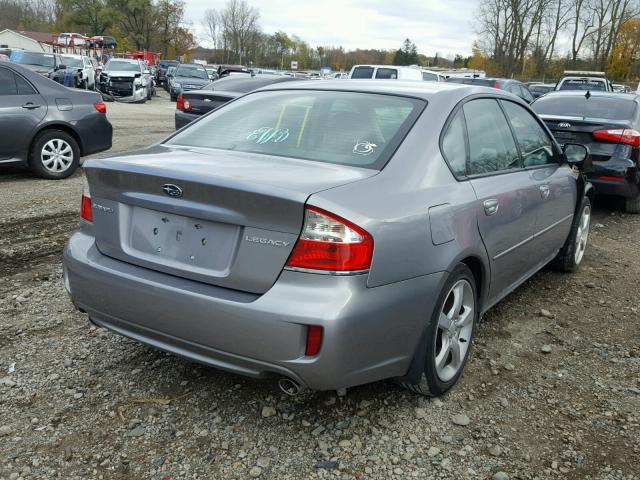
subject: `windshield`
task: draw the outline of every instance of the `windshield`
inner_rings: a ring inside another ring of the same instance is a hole
[[[606,91],[606,86],[605,81],[592,79],[568,79],[563,82],[560,86],[559,90],[595,90]]]
[[[82,68],[84,66],[83,63],[82,59],[68,56],[61,56],[64,65],[68,67],[78,67]]]
[[[205,147],[288,157],[372,168],[382,168],[416,118],[424,105],[423,101],[386,95],[331,91],[290,90],[286,91],[260,92],[248,95],[221,108],[168,140],[166,144],[194,147]]]
[[[55,59],[53,54],[44,54],[20,51],[13,51],[11,54],[10,59],[12,62],[25,65],[32,65],[50,67],[55,67]]]
[[[139,64],[130,62],[120,61],[114,60],[116,61],[110,61],[107,66],[107,70],[112,71],[119,71],[138,72],[142,72]]]
[[[633,119],[638,105],[633,100],[626,98],[620,98],[618,93],[615,97],[608,97],[592,96],[587,99],[585,96],[579,95],[566,97],[550,94],[535,101],[532,106],[535,112],[541,115],[550,115],[570,117],[577,117],[594,118],[616,120],[628,120]]]
[[[184,65],[179,66],[175,72],[175,76],[182,77],[186,77],[202,79],[208,79],[208,75],[206,71],[203,67],[192,66]]]

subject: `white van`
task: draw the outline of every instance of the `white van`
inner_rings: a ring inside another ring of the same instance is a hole
[[[421,69],[417,68],[404,66],[382,65],[354,65],[350,71],[349,78],[354,79],[386,79],[409,80],[423,81]]]

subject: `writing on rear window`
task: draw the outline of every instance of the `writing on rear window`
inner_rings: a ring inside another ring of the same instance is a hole
[[[289,128],[284,128],[262,127],[251,132],[247,137],[247,140],[253,141],[257,144],[265,144],[270,142],[275,143],[280,143],[286,141],[289,136]]]

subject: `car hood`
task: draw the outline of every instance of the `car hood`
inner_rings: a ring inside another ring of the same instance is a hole
[[[121,71],[114,70],[114,71],[103,72],[110,76],[119,77],[127,77],[134,78],[137,76],[141,76],[141,72]]]

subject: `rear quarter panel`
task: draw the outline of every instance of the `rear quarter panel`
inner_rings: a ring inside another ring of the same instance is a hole
[[[347,218],[368,231],[374,237],[374,254],[368,280],[368,287],[375,287],[437,272],[449,271],[463,258],[473,256],[487,266],[486,253],[478,232],[474,202],[477,198],[469,182],[456,180],[446,164],[440,152],[439,139],[441,131],[449,113],[457,101],[450,96],[431,99],[427,107],[385,168],[377,175],[366,180],[325,191],[311,196],[309,203]]]

